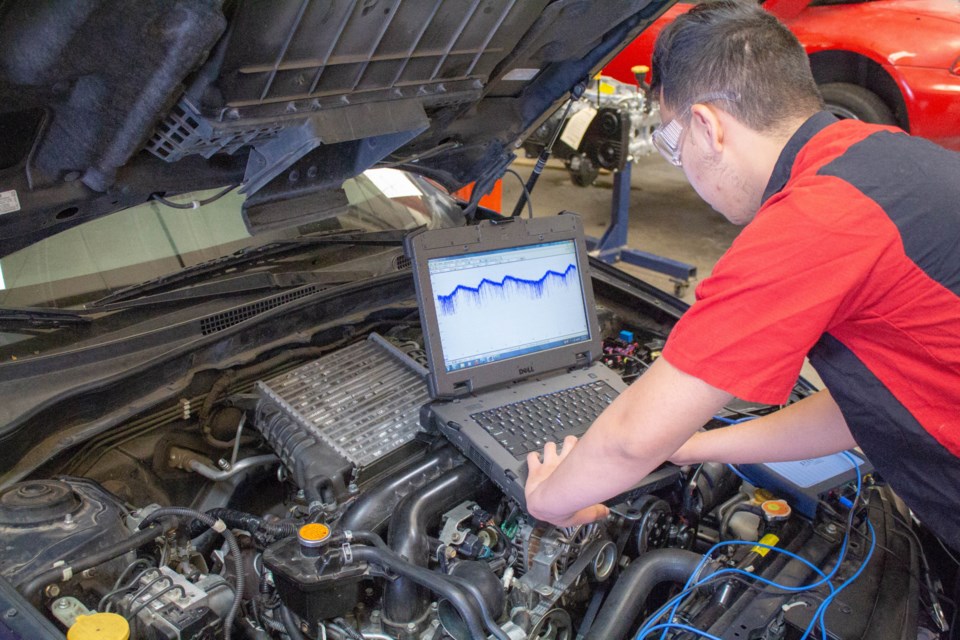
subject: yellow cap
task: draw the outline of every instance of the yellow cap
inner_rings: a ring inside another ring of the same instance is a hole
[[[765,489],[761,488],[757,488],[754,492],[754,502],[761,503],[770,500],[774,499],[775,497],[771,492]]]
[[[67,632],[67,640],[129,640],[130,634],[129,624],[123,616],[113,613],[98,613],[88,615],[80,615]]]
[[[301,526],[299,530],[299,538],[306,542],[321,542],[330,536],[330,530],[328,526],[321,523],[312,523]]]
[[[637,75],[646,75],[650,71],[650,67],[646,65],[636,65],[631,68],[631,72]]]

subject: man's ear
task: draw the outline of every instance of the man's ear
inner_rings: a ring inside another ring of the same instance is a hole
[[[700,137],[699,141],[705,148],[717,153],[723,151],[724,139],[724,126],[716,111],[707,104],[694,104],[691,108],[691,133]]]

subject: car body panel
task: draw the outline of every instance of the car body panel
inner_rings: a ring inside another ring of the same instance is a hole
[[[883,95],[892,111],[901,115],[901,122],[910,132],[955,150],[960,149],[960,76],[952,72],[960,58],[960,5],[952,0],[871,0],[867,2],[840,3],[818,6],[805,2],[787,2],[769,6],[769,10],[783,20],[797,36],[809,55],[815,57],[821,54],[852,54],[874,62],[896,85],[899,96]],[[649,63],[656,36],[670,21],[694,5],[679,2],[639,36],[605,68],[605,73],[624,82],[635,82],[631,66]],[[856,79],[864,70],[851,68],[845,71],[824,68],[826,76],[841,76],[841,81],[859,83]]]
[[[0,214],[0,256],[52,233],[148,199],[153,195],[237,184],[251,197],[247,205],[261,207],[332,188],[383,159],[395,166],[407,166],[453,189],[478,181],[478,196],[487,191],[513,157],[513,144],[565,99],[576,84],[589,77],[671,3],[641,0],[596,5],[578,0],[471,0],[467,5],[443,0],[275,3],[178,0],[173,5],[159,0],[133,4],[120,0],[99,0],[86,3],[10,1],[0,4],[0,96],[9,146],[0,170],[0,193],[16,192],[19,206]],[[32,53],[32,42],[46,43],[41,55]]]

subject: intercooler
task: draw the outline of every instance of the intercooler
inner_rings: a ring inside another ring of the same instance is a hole
[[[359,472],[372,466],[414,439],[419,429],[419,410],[429,399],[424,377],[427,369],[376,333],[369,338],[270,379],[257,382],[258,403],[256,425],[311,501],[335,502],[348,493],[349,484]]]

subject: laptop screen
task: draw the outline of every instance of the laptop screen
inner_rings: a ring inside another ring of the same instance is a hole
[[[411,259],[429,370],[428,385],[432,398],[454,398],[569,369],[586,368],[603,353],[582,225],[579,215],[564,213],[554,216],[525,220],[481,221],[472,226],[416,231],[405,238],[405,251]]]
[[[469,368],[590,340],[590,335],[576,245],[572,239],[547,243],[428,259],[428,269],[442,350],[445,371]]]

